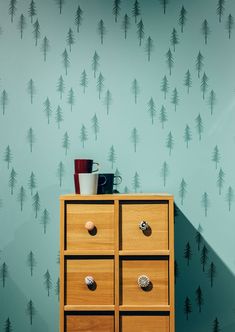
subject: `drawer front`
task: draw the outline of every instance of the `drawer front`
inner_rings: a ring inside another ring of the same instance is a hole
[[[150,259],[146,258],[145,260],[143,259],[136,260],[132,259],[123,259],[121,263],[121,285],[122,305],[168,305],[169,300],[168,297],[168,272],[169,264],[167,259]],[[138,283],[139,276],[147,276],[149,280],[149,285],[146,287],[140,287]]]
[[[114,241],[114,208],[113,204],[107,204],[68,204],[66,211],[66,239],[65,248],[68,250],[108,250],[113,249]],[[87,222],[92,222],[94,228],[90,231],[86,228]]]
[[[124,250],[169,250],[168,237],[168,206],[167,202],[154,202],[156,203],[142,204],[144,203],[134,204],[122,204],[120,208],[121,212],[121,248]],[[149,227],[145,230],[141,230],[139,225],[141,221],[146,221]]]
[[[66,316],[65,323],[65,332],[113,332],[114,330],[114,317],[111,315],[99,315],[95,314],[97,315],[70,315]]]
[[[113,259],[67,259],[65,265],[65,282],[66,286],[65,291],[65,305],[104,305],[106,304],[113,305],[114,301],[114,263]],[[88,286],[85,282],[85,278],[89,276],[93,278],[95,284]]]
[[[141,315],[132,315],[130,316],[126,315],[122,315],[121,318],[121,331],[124,332],[131,332],[135,331],[142,332],[168,332],[170,331],[169,326],[169,316]]]

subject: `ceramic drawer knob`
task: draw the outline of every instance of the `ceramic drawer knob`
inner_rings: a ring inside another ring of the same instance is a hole
[[[85,224],[85,228],[89,231],[90,231],[94,230],[95,226],[95,224],[91,221],[87,221]]]
[[[85,279],[85,284],[89,287],[93,286],[95,282],[94,278],[91,276],[86,276]]]
[[[144,220],[140,222],[139,225],[140,230],[145,231],[149,228],[149,226],[147,222],[148,221],[144,221]]]
[[[138,277],[138,284],[140,288],[146,288],[148,287],[150,283],[150,279],[145,275],[142,275]]]

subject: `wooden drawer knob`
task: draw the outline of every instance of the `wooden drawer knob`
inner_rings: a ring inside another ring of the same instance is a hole
[[[93,277],[91,276],[86,276],[84,280],[86,285],[89,287],[92,287],[95,283],[95,281]]]
[[[146,275],[142,275],[138,277],[138,284],[140,288],[147,288],[150,284],[150,280]]]
[[[95,228],[95,224],[91,221],[87,221],[85,224],[85,228],[89,231],[93,231]]]
[[[148,230],[149,226],[147,222],[148,221],[144,221],[144,220],[140,222],[139,225],[140,230],[144,231]]]

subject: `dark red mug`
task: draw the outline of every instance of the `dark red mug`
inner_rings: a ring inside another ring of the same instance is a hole
[[[80,194],[79,178],[79,175],[80,174],[76,173],[74,175],[74,180],[75,192],[76,194]]]
[[[75,159],[74,162],[74,166],[75,172],[73,173],[88,173],[97,172],[98,170],[98,168],[94,170],[92,169],[94,164],[97,164],[95,165],[99,166],[99,164],[90,159]]]

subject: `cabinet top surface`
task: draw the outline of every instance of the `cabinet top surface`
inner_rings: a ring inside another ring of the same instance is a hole
[[[173,200],[173,195],[166,193],[132,193],[130,194],[108,194],[90,195],[70,194],[62,195],[60,196],[60,200],[64,201],[65,200],[115,200]]]

